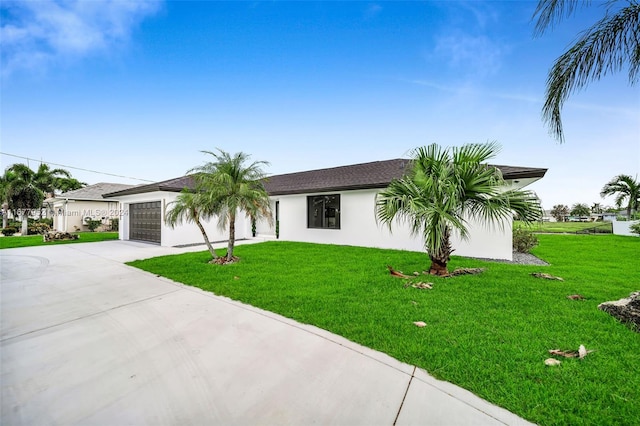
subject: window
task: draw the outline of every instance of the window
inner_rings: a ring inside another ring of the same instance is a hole
[[[317,228],[340,229],[340,194],[332,194],[334,195],[311,196],[307,197],[308,209],[308,228]]]

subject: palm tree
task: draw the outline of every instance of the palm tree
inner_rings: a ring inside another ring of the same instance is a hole
[[[6,168],[2,176],[0,176],[0,196],[2,204],[2,229],[7,228],[8,224],[8,213],[12,190],[11,186],[13,181],[15,178],[15,174],[10,168]]]
[[[436,275],[448,275],[447,264],[453,251],[450,240],[452,231],[457,231],[462,238],[468,238],[467,223],[468,219],[479,219],[503,227],[503,221],[512,219],[515,212],[526,222],[538,220],[542,213],[537,197],[531,191],[505,190],[505,182],[500,171],[483,163],[497,154],[499,146],[495,143],[465,145],[459,148],[445,149],[435,144],[413,150],[411,166],[404,177],[392,181],[388,187],[376,196],[376,217],[378,221],[391,227],[393,220],[410,223],[412,235],[420,235],[424,238],[426,250],[431,261],[429,273]]]
[[[637,212],[640,205],[640,182],[629,175],[622,174],[615,177],[605,185],[600,193],[601,197],[612,195],[616,195],[615,202],[619,209],[625,200],[628,200],[626,209],[628,218],[631,219],[631,215],[632,211]]]
[[[593,203],[593,205],[591,207],[591,212],[595,214],[601,214],[603,213],[603,209],[600,203]]]
[[[85,187],[88,184],[80,181],[75,178],[59,178],[56,183],[56,189],[63,193],[66,192],[78,189]]]
[[[582,203],[575,203],[572,207],[570,214],[573,216],[581,217],[590,216],[591,210],[586,204]]]
[[[9,208],[16,213],[19,211],[22,218],[22,226],[21,233],[27,236],[28,228],[28,216],[30,211],[34,209],[41,209],[45,194],[38,186],[36,180],[36,173],[27,166],[23,164],[14,164],[9,169],[15,175],[10,184]]]
[[[218,153],[207,151],[202,152],[214,157],[214,161],[208,162],[189,171],[189,173],[194,173],[197,191],[203,193],[198,201],[208,206],[214,206],[218,217],[218,224],[222,229],[229,225],[229,236],[226,262],[232,262],[235,243],[235,227],[236,215],[243,210],[248,217],[254,219],[266,218],[271,224],[272,220],[271,209],[268,195],[262,183],[266,176],[261,167],[269,163],[260,161],[245,165],[250,156],[242,152],[232,155],[218,148]]]
[[[580,35],[576,43],[572,46],[556,60],[547,77],[547,86],[543,111],[543,117],[553,135],[562,142],[564,138],[560,110],[570,94],[586,86],[589,82],[597,80],[610,73],[621,71],[625,65],[629,68],[629,85],[637,84],[640,68],[640,5],[637,0],[610,0],[606,15]],[[579,1],[540,0],[533,17],[538,17],[535,32],[540,34],[560,20],[573,14],[580,3],[588,5],[592,2],[587,0]],[[624,4],[620,8],[614,6],[620,3]]]
[[[201,232],[208,249],[212,256],[214,261],[219,258],[212,246],[200,219],[208,219],[215,215],[216,212],[212,205],[209,205],[203,202],[202,194],[191,192],[185,189],[178,196],[175,201],[167,204],[167,208],[174,206],[165,213],[165,221],[172,229],[183,222],[192,222],[196,224]]]
[[[66,179],[72,179],[70,174],[67,170],[61,169],[51,169],[47,163],[41,163],[35,173],[34,177],[35,185],[47,196],[53,196],[56,190],[60,189],[60,183]]]

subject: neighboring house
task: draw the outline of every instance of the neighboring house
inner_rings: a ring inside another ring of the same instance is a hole
[[[551,214],[551,210],[544,210],[543,212],[543,216],[542,221],[545,222],[557,222],[557,219]]]
[[[118,199],[105,200],[101,195],[134,187],[130,185],[111,183],[98,183],[75,190],[69,191],[45,200],[45,204],[48,208],[49,212],[48,216],[53,218],[53,228],[61,232],[88,231],[86,219],[101,220],[103,229],[109,229],[111,225],[111,219],[120,219],[121,214]]]
[[[404,158],[272,176],[265,181],[274,215],[274,227],[263,220],[256,224],[257,236],[263,238],[276,238],[276,229],[281,240],[424,251],[424,245],[421,237],[411,237],[408,226],[394,223],[392,232],[375,221],[375,198],[377,193],[388,185],[392,179],[401,177],[410,161]],[[165,246],[188,244],[202,242],[202,237],[194,224],[184,224],[173,229],[164,224],[165,210],[183,188],[193,188],[193,180],[188,176],[148,185],[144,185],[104,195],[108,198],[117,197],[122,204],[120,208],[125,212],[120,228],[120,238],[155,242]],[[469,223],[470,237],[466,242],[454,235],[453,242],[456,255],[501,259],[512,259],[512,221],[501,225],[489,226],[478,223]],[[505,166],[496,166],[501,170],[507,184],[505,188],[518,189],[537,181],[545,175],[547,169]],[[239,215],[236,224],[236,238],[251,238],[251,222],[243,215]],[[204,224],[212,241],[227,239],[226,231],[216,228],[215,222]]]

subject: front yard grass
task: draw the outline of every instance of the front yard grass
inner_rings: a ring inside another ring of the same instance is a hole
[[[190,253],[131,262],[133,266],[322,328],[426,370],[435,377],[454,383],[533,422],[543,425],[589,424],[630,425],[640,423],[640,335],[596,307],[600,302],[626,297],[640,287],[640,238],[606,235],[543,235],[534,253],[548,262],[551,266],[525,266],[454,257],[449,267],[485,267],[483,274],[443,278],[422,276],[413,280],[434,282],[433,290],[404,288],[405,280],[389,276],[386,264],[409,274],[428,268],[428,259],[423,253],[289,242],[270,242],[236,247],[240,263],[224,266],[210,265],[208,252]],[[595,351],[582,360],[564,359],[559,367],[546,367],[544,363],[550,349],[576,350],[582,344]],[[562,282],[533,278],[531,272],[544,272],[564,278]],[[587,300],[568,300],[567,295],[579,293]],[[426,321],[426,328],[415,327],[414,321]]]
[[[44,245],[51,245],[77,243],[92,242],[111,240],[118,240],[118,232],[80,232],[78,240],[68,240],[45,242],[44,243],[42,235],[16,236],[12,236],[0,237],[0,249],[24,247]]]
[[[514,224],[514,228],[519,227],[538,233],[574,233],[588,230],[592,233],[600,233],[611,234],[613,230],[611,222],[536,222],[528,224],[517,221]]]

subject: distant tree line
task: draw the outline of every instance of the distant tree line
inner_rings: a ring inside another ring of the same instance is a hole
[[[0,195],[2,203],[3,230],[8,224],[8,211],[12,212],[14,218],[22,217],[22,232],[25,236],[27,232],[27,217],[37,210],[40,215],[44,200],[58,193],[70,191],[84,187],[86,184],[75,179],[67,170],[58,168],[52,170],[47,163],[41,163],[35,172],[27,165],[19,163],[12,165],[5,169],[4,173],[0,178]]]
[[[635,178],[623,174],[615,177],[605,184],[600,194],[603,198],[607,196],[614,196],[616,208],[608,206],[603,206],[599,203],[594,203],[590,208],[587,204],[577,203],[570,208],[566,205],[562,204],[554,205],[550,213],[557,221],[566,221],[569,216],[580,217],[589,216],[592,214],[617,213],[623,208],[626,210],[627,218],[632,218],[634,213],[638,213],[640,205],[640,182]]]

